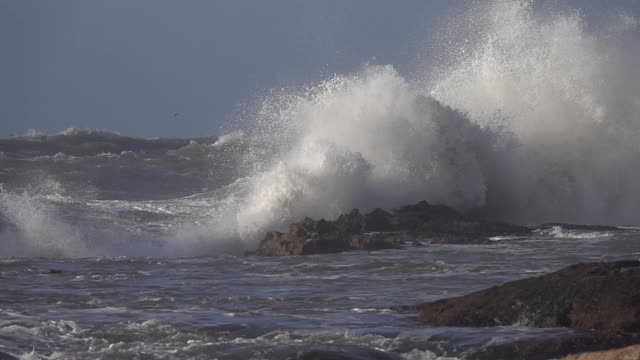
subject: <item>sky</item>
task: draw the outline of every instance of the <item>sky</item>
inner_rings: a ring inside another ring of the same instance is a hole
[[[428,61],[423,50],[430,29],[457,8],[466,5],[464,0],[407,0],[397,1],[375,0],[332,0],[314,1],[292,0],[58,0],[0,0],[0,137],[23,134],[30,128],[45,133],[54,133],[69,127],[92,130],[106,130],[134,136],[153,137],[188,137],[220,134],[222,125],[238,116],[242,107],[274,88],[301,86],[325,78],[331,74],[357,71],[365,63],[393,64],[400,72],[409,73],[420,62]],[[599,0],[567,0],[594,13]],[[617,0],[607,3],[636,9],[640,8],[639,0]]]

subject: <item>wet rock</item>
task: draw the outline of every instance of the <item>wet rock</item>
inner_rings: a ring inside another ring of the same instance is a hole
[[[394,210],[391,214],[379,208],[363,216],[357,208],[333,221],[306,219],[300,222],[292,224],[287,233],[271,232],[267,234],[254,254],[271,256],[300,255],[327,253],[334,253],[352,250],[374,250],[398,248],[405,244],[421,245],[425,242],[442,244],[447,243],[481,244],[489,243],[488,238],[495,236],[524,235],[532,232],[529,228],[497,222],[484,221],[463,216],[454,209],[441,205],[432,205],[424,201],[417,204],[407,206]]]
[[[490,346],[474,354],[469,359],[544,359],[582,352],[612,349],[640,343],[640,261],[619,261],[618,262],[577,264],[547,275],[515,281],[459,297],[418,305],[418,319],[431,325],[484,327],[489,326],[517,325],[535,327],[568,327],[587,331],[569,333],[564,337],[549,339],[526,340]]]
[[[383,210],[378,208],[365,215],[364,221],[365,231],[370,232],[385,232],[398,230],[399,226],[398,219],[390,213]]]
[[[569,327],[583,329],[595,329],[610,333],[620,333],[637,332],[640,327],[640,261],[620,261],[619,262],[578,264],[547,275],[515,281],[456,298],[446,299],[419,305],[419,320],[434,325],[469,326],[496,326],[516,324],[537,327]]]
[[[570,355],[563,358],[562,360],[635,360],[640,359],[640,345],[635,345],[637,346],[632,346],[621,349],[609,350],[610,351],[591,352],[583,353],[575,355]]]
[[[555,359],[569,354],[573,354],[588,351],[596,351],[622,347],[638,341],[635,336],[617,336],[604,334],[597,332],[592,332],[584,334],[570,334],[563,336],[550,339],[536,339],[524,340],[489,346],[468,356],[468,360],[518,360],[522,359],[533,360],[542,360]]]
[[[312,219],[306,218],[304,221],[290,225],[288,233],[274,232],[269,232],[262,241],[258,250],[247,255],[277,256],[294,255],[302,255],[304,250],[305,244],[312,239],[315,233],[315,224]]]
[[[350,214],[341,215],[336,221],[329,221],[322,219],[317,221],[307,218],[300,222],[291,225],[287,233],[271,232],[266,235],[259,248],[254,254],[258,255],[273,256],[318,254],[331,253],[336,253],[351,250],[374,250],[394,248],[400,247],[402,237],[394,233],[365,233],[365,217],[355,208]]]
[[[431,243],[438,244],[483,244],[492,243],[488,238],[499,236],[523,236],[531,233],[530,229],[525,227],[499,222],[493,222],[460,218],[438,218],[424,223],[415,230],[415,234]]]
[[[435,220],[455,220],[463,218],[455,209],[442,205],[432,205],[425,201],[422,201],[414,205],[409,205],[395,210],[394,214],[400,227],[406,229],[415,229],[427,222]]]

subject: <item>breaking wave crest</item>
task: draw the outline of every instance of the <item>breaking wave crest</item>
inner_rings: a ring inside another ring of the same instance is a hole
[[[424,199],[463,210],[480,209],[488,216],[524,223],[555,221],[587,223],[636,223],[640,196],[640,164],[634,160],[640,149],[640,73],[634,70],[640,57],[636,17],[626,13],[616,13],[607,24],[591,28],[579,10],[536,12],[530,1],[498,1],[476,5],[447,32],[453,39],[462,34],[474,34],[461,43],[446,41],[441,58],[450,58],[416,79],[404,77],[391,66],[365,66],[359,73],[347,76],[336,76],[301,91],[272,94],[261,105],[247,127],[255,148],[248,162],[256,165],[248,184],[249,189],[235,217],[241,231],[280,225],[304,216],[333,217],[352,208],[392,207]]]
[[[639,153],[640,119],[640,74],[634,70],[640,58],[640,46],[636,16],[625,13],[611,14],[609,23],[591,29],[580,11],[549,9],[543,16],[534,12],[532,2],[513,1],[485,3],[466,17],[467,22],[454,22],[461,33],[468,34],[475,30],[475,41],[451,50],[456,58],[450,67],[431,74],[430,94],[443,103],[466,113],[474,122],[491,129],[505,128],[514,135],[515,145],[508,160],[497,163],[505,182],[488,197],[487,205],[501,217],[526,222],[556,219],[562,221],[624,223],[637,223],[640,167],[635,159]]]
[[[640,210],[640,164],[635,160],[640,152],[640,46],[635,16],[621,12],[605,25],[590,27],[579,10],[548,11],[542,16],[529,1],[497,1],[478,4],[464,16],[453,21],[438,45],[440,63],[417,76],[405,77],[390,65],[366,65],[355,74],[337,75],[304,89],[276,91],[261,100],[249,117],[236,124],[236,131],[208,145],[192,143],[172,152],[183,154],[177,161],[190,161],[199,156],[212,160],[210,172],[230,172],[235,176],[197,194],[145,205],[144,209],[173,209],[171,220],[153,239],[154,247],[169,255],[201,255],[203,251],[240,251],[254,247],[265,230],[276,229],[305,216],[332,218],[352,208],[394,207],[422,200],[444,204],[463,210],[481,211],[488,216],[522,223],[565,222],[635,224]],[[3,191],[0,200],[0,210],[24,231],[23,249],[60,247],[62,256],[78,255],[67,247],[79,248],[81,253],[91,253],[91,246],[64,221],[52,225],[46,216],[23,219],[27,206],[39,210],[29,201],[16,201],[14,193]],[[65,246],[51,245],[42,238],[68,239]],[[131,209],[140,209],[141,203],[118,204]],[[127,254],[132,245],[116,248]],[[230,159],[219,154],[241,154]]]

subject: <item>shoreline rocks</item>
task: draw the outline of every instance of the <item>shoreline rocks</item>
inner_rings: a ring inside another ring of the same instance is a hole
[[[390,213],[378,208],[364,215],[357,209],[353,209],[349,214],[344,214],[332,221],[307,218],[291,225],[286,233],[278,232],[268,232],[256,251],[248,255],[277,256],[321,254],[358,250],[400,249],[404,244],[419,244],[423,241],[436,244],[485,244],[490,242],[489,238],[496,236],[522,236],[531,234],[531,228],[500,222],[488,221],[463,215],[453,209],[443,205],[432,205],[424,201],[397,209]]]
[[[583,354],[592,352],[611,351],[631,345],[638,342],[637,338],[630,336],[612,336],[596,332],[569,335],[550,339],[537,339],[523,340],[487,346],[487,347],[471,354],[466,358],[469,360],[518,360],[522,359],[533,360],[543,360],[556,359],[563,356],[569,356],[572,354]]]
[[[583,353],[572,355],[566,356],[561,360],[629,360],[640,359],[640,345],[636,345],[620,349],[605,351]]]
[[[543,276],[518,280],[456,298],[440,300],[430,303],[418,305],[420,321],[434,325],[459,326],[500,326],[517,324],[534,327],[569,327],[581,329],[594,329],[615,333],[634,331],[640,331],[640,262],[631,260],[608,263],[594,263],[578,264]]]
[[[583,263],[574,265],[546,275],[514,281],[458,297],[417,305],[418,321],[437,326],[460,326],[479,327],[516,325],[532,327],[564,327],[584,330],[573,335],[552,339],[529,340],[492,346],[474,355],[472,359],[510,359],[514,358],[543,359],[588,351],[596,351],[623,347],[640,343],[640,261],[629,260],[605,263]]]

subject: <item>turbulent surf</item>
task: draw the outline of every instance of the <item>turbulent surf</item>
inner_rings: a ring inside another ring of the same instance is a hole
[[[421,200],[484,213],[488,217],[527,224],[554,221],[585,223],[635,224],[640,202],[640,165],[634,161],[640,149],[640,74],[636,70],[640,56],[636,15],[622,12],[612,13],[604,24],[590,25],[579,10],[538,9],[524,1],[482,3],[449,24],[442,38],[430,45],[429,51],[439,51],[439,63],[412,76],[402,75],[390,65],[365,65],[356,73],[334,76],[301,89],[275,91],[259,100],[244,117],[226,126],[234,131],[219,138],[181,140],[165,139],[146,140],[98,132],[71,130],[55,135],[10,138],[0,141],[2,190],[0,205],[8,246],[3,255],[56,254],[62,256],[155,254],[191,254],[233,252],[254,248],[265,230],[278,229],[305,216],[332,218],[353,208],[392,208]]]
[[[626,11],[603,12],[596,22],[579,10],[518,0],[479,2],[431,30],[426,48],[430,58],[408,74],[389,64],[364,64],[353,73],[328,76],[325,80],[304,86],[273,90],[246,105],[235,120],[225,125],[225,135],[188,139],[142,139],[108,132],[71,129],[45,136],[36,132],[0,140],[0,280],[6,285],[0,295],[0,358],[47,359],[128,358],[132,357],[250,359],[313,358],[437,359],[439,355],[472,358],[493,345],[524,339],[551,338],[570,330],[524,328],[528,321],[491,328],[437,328],[417,324],[414,317],[391,308],[463,294],[534,274],[543,274],[577,262],[629,259],[639,257],[640,169],[640,40],[637,15]],[[495,234],[480,242],[436,245],[302,257],[242,257],[245,252],[255,250],[267,231],[282,230],[306,217],[333,219],[358,207],[364,214],[375,208],[390,210],[425,200],[478,218],[528,225],[551,223],[514,236]],[[579,224],[620,225],[624,227],[561,225],[568,222]]]

